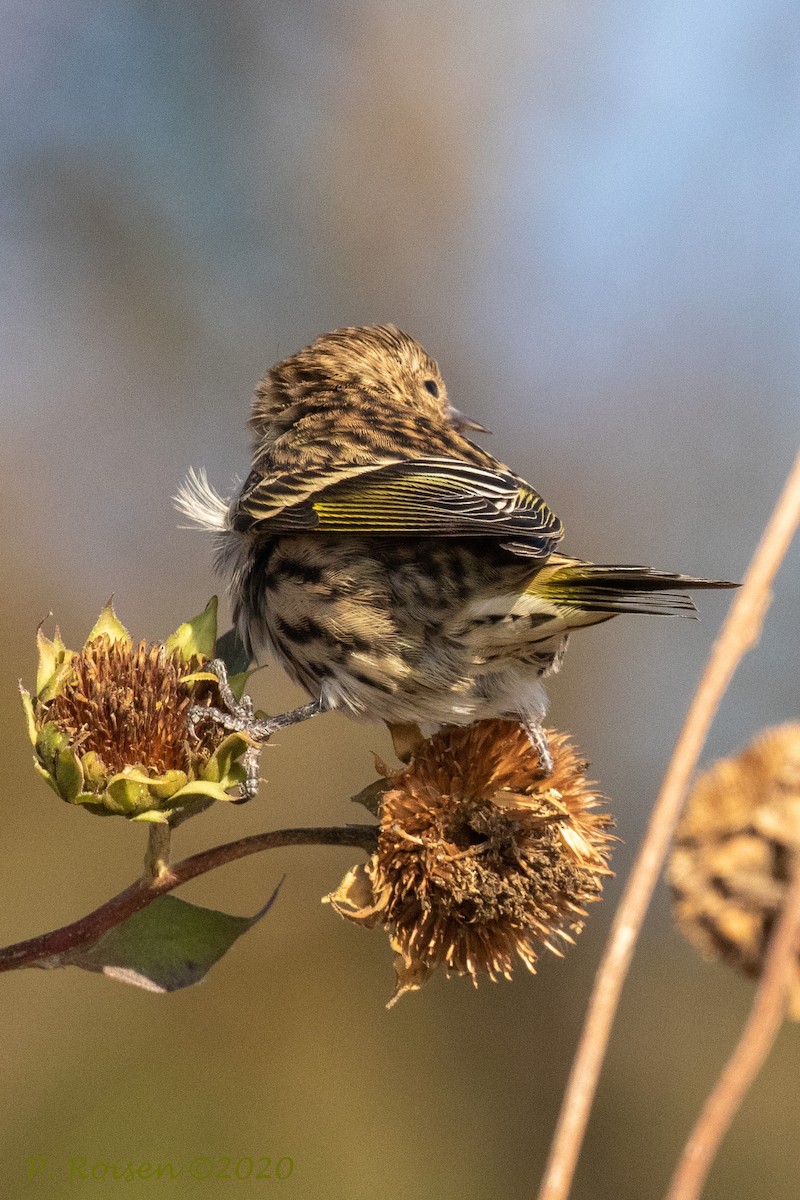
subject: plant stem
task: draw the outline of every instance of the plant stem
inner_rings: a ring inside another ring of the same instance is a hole
[[[214,847],[194,855],[154,875],[146,875],[92,912],[75,922],[34,938],[0,949],[0,972],[24,967],[58,965],[48,961],[78,947],[92,944],[103,934],[149,904],[159,896],[171,891],[187,881],[235,860],[266,850],[295,845],[330,845],[355,846],[370,852],[374,849],[377,835],[377,825],[348,825],[346,826],[298,828],[264,832]]]
[[[738,593],[711,654],[684,723],[640,849],[618,909],[598,971],[570,1075],[540,1190],[538,1200],[564,1200],[568,1196],[586,1129],[621,992],[652,894],[660,875],[691,776],[701,752],[717,708],[742,657],[758,641],[765,612],[770,604],[772,582],[800,522],[800,458],[798,454]]]
[[[169,871],[169,864],[171,833],[170,825],[164,823],[153,823],[148,826],[148,845],[145,860],[145,877],[153,881]]]
[[[791,883],[771,939],[760,981],[748,1019],[736,1046],[706,1102],[685,1146],[665,1200],[696,1200],[701,1195],[708,1173],[728,1128],[773,1045],[785,1015],[788,989],[795,976],[800,924],[800,872],[795,854]]]

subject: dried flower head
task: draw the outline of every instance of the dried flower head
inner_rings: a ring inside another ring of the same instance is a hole
[[[554,758],[554,772],[546,777],[524,731],[514,722],[490,719],[466,728],[449,727],[424,743],[409,766],[388,778],[380,809],[380,828],[376,852],[367,863],[353,869],[328,899],[342,916],[371,927],[379,923],[388,928],[396,958],[397,987],[394,999],[421,986],[437,966],[460,975],[510,978],[516,956],[533,972],[539,943],[557,954],[583,928],[586,904],[598,899],[608,870],[611,818],[595,811],[600,798],[585,777],[585,765],[565,734],[548,731],[548,742]]]
[[[213,654],[216,637],[216,600],[200,616],[182,626],[164,644],[133,643],[108,602],[80,652],[67,650],[57,630],[52,642],[38,630],[39,663],[35,697],[21,688],[37,770],[63,799],[99,814],[121,814],[133,819],[162,822],[218,799],[230,800],[245,776],[240,762],[250,744],[242,734],[226,735],[217,721],[199,721],[192,736],[187,719],[190,707],[209,706],[216,700],[216,679],[198,668]]]
[[[175,769],[188,771],[192,757],[187,734],[187,713],[191,703],[190,688],[182,683],[190,668],[176,652],[168,655],[163,645],[148,645],[143,641],[137,646],[129,639],[111,640],[106,633],[87,643],[72,660],[72,673],[62,691],[55,696],[47,708],[47,718],[69,734],[73,746],[98,755],[110,771],[120,771],[133,762],[144,762],[159,774]],[[202,747],[210,754],[214,747],[207,744]]]
[[[785,898],[794,861],[800,850],[800,723],[791,723],[762,732],[738,757],[719,761],[698,780],[676,833],[668,873],[675,919],[688,940],[708,958],[722,959],[750,976],[759,976],[774,923]],[[800,962],[790,998],[793,1017],[800,1018]]]

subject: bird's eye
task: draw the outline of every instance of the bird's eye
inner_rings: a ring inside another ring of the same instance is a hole
[[[430,395],[431,395],[435,398],[439,398],[439,388],[437,382],[431,379],[425,380],[423,385]]]

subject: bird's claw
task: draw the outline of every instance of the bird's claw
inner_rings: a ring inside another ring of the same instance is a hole
[[[291,711],[270,717],[260,717],[256,715],[252,699],[248,694],[237,699],[230,685],[226,665],[220,658],[208,663],[204,669],[216,675],[221,700],[224,708],[196,706],[189,709],[187,720],[190,733],[194,735],[196,726],[202,720],[214,720],[227,731],[244,734],[250,743],[242,759],[246,775],[241,787],[241,800],[252,800],[258,792],[260,755],[273,733],[305,720],[325,710],[321,700],[314,701]]]

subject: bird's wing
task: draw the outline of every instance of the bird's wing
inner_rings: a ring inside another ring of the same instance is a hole
[[[508,471],[469,464],[459,460],[434,457],[343,468],[316,480],[310,491],[308,473],[253,478],[252,485],[246,485],[233,514],[233,527],[240,530],[255,529],[270,534],[311,531],[362,534],[462,536],[532,539],[531,549],[544,556],[562,536],[561,523],[538,494],[525,482]]]

